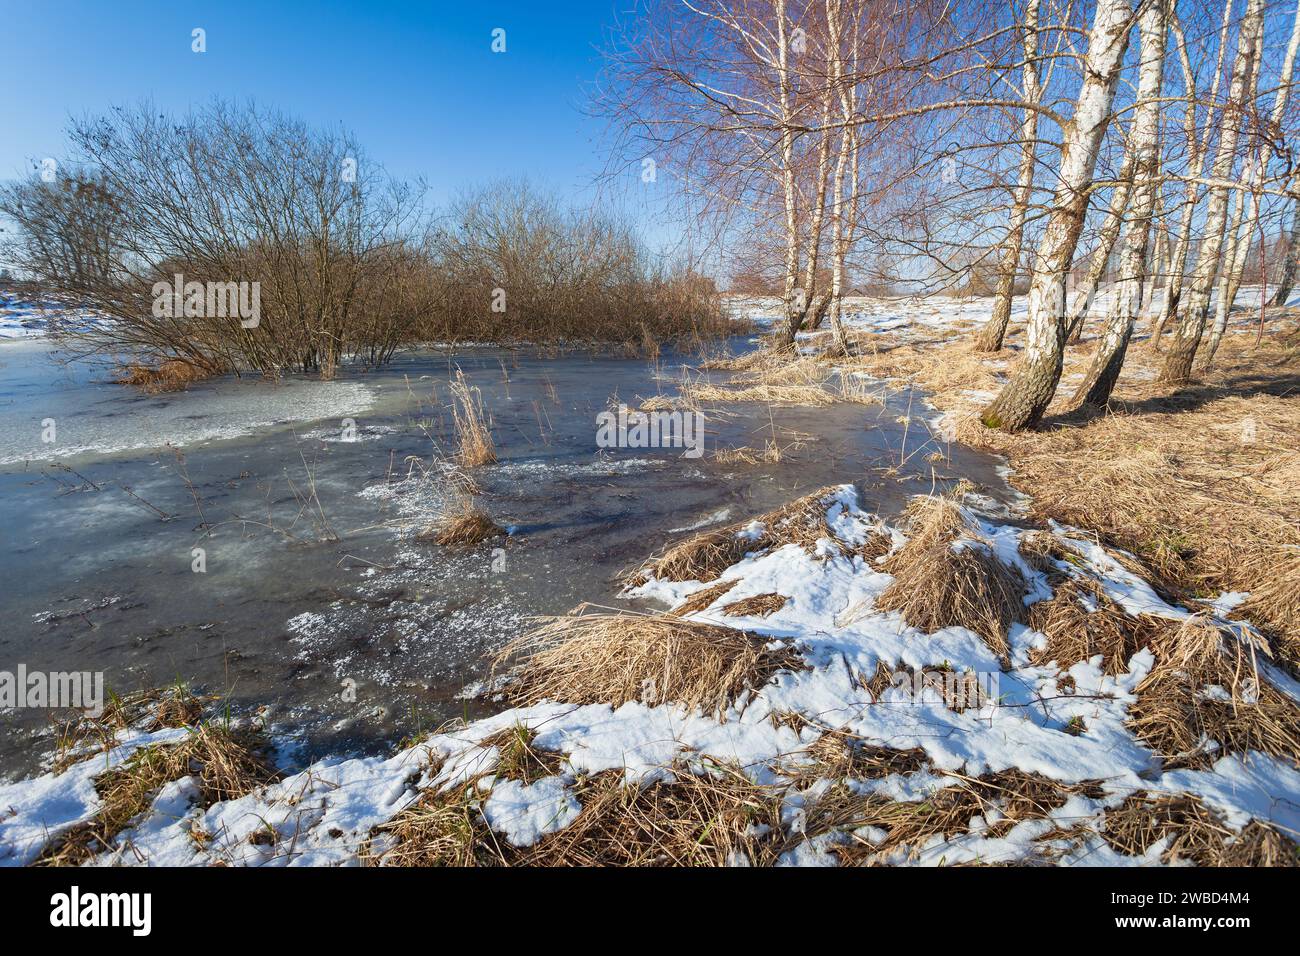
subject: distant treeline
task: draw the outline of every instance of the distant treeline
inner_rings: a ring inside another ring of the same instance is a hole
[[[36,282],[114,320],[91,329],[60,331],[66,347],[87,355],[132,356],[149,365],[182,362],[204,372],[301,370],[331,377],[343,363],[382,364],[400,347],[426,342],[516,342],[651,349],[662,343],[714,339],[728,330],[714,282],[684,268],[667,268],[652,257],[625,221],[601,212],[571,210],[520,181],[481,187],[437,214],[427,209],[421,184],[398,181],[370,162],[347,132],[315,129],[282,114],[217,102],[178,119],[146,105],[72,123],[70,159],[45,163],[29,178],[0,187],[0,211],[18,227],[7,231],[4,262]]]

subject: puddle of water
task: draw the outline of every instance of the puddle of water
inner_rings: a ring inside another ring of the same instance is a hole
[[[379,372],[349,374],[335,383],[221,381],[169,396],[141,397],[82,367],[52,365],[44,342],[0,346],[0,578],[4,583],[0,670],[103,670],[107,686],[122,692],[184,679],[203,691],[230,695],[237,707],[267,705],[272,722],[302,739],[302,756],[380,750],[399,736],[468,712],[457,692],[486,674],[486,659],[539,615],[563,613],[583,601],[619,606],[617,574],[683,533],[761,513],[826,484],[854,481],[867,507],[891,515],[913,494],[967,476],[1003,502],[1013,499],[990,457],[947,447],[930,438],[920,398],[893,392],[885,404],[775,409],[747,403],[705,413],[705,457],[692,460],[676,449],[600,449],[595,416],[614,402],[672,393],[684,356],[647,360],[486,350],[409,353]],[[412,540],[437,509],[442,484],[418,476],[452,446],[448,382],[458,367],[482,391],[500,461],[475,471],[483,505],[512,536],[469,548],[441,548]],[[44,711],[16,710],[0,715],[0,778],[31,771],[38,755],[28,736],[46,725]],[[724,467],[710,457],[717,447],[763,446],[774,430],[782,446],[806,437],[775,464]],[[40,443],[40,422],[56,420],[58,443]],[[201,548],[204,573],[192,570]]]

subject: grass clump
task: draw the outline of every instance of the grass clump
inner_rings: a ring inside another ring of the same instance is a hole
[[[1226,635],[1203,618],[1192,618],[1180,623],[1168,623],[1149,644],[1157,662],[1136,689],[1137,702],[1130,708],[1129,729],[1145,744],[1164,756],[1166,767],[1206,768],[1225,753],[1244,753],[1254,750],[1285,759],[1300,767],[1300,706],[1259,675],[1253,659],[1254,650],[1232,635]]]
[[[816,553],[821,540],[839,543],[827,522],[827,510],[840,489],[830,486],[794,500],[779,508],[754,519],[698,533],[650,558],[626,577],[628,586],[640,586],[651,578],[675,582],[696,580],[706,582],[715,580],[728,568],[744,559],[747,555],[794,543],[811,553]]]
[[[481,748],[496,748],[498,761],[491,771],[496,777],[518,781],[526,785],[530,785],[541,779],[563,773],[568,766],[564,755],[555,752],[542,750],[535,746],[535,731],[518,723],[491,735],[478,742]]]
[[[741,579],[730,579],[707,586],[690,594],[684,602],[673,609],[671,613],[677,616],[683,616],[705,610],[739,583]]]
[[[224,726],[210,723],[197,726],[180,742],[146,746],[136,751],[128,760],[96,777],[93,784],[101,800],[101,807],[92,819],[75,827],[49,842],[34,861],[41,866],[78,866],[111,849],[114,838],[152,807],[154,798],[165,784],[191,776],[195,778],[199,791],[198,806],[205,808],[221,801],[238,798],[277,778],[264,753],[265,741],[253,732],[235,732]]]
[[[1028,820],[1044,819],[1075,795],[1101,796],[1100,786],[1094,781],[1065,784],[1015,768],[974,778],[965,778],[953,786],[942,788],[923,800],[908,802],[891,800],[875,795],[864,798],[858,810],[855,822],[860,828],[868,826],[885,831],[885,836],[876,843],[855,835],[852,842],[836,851],[842,862],[854,864],[877,864],[894,851],[918,852],[937,838],[943,840],[967,833],[975,816],[995,821],[983,833],[990,838],[1004,836],[1018,824]]]
[[[122,368],[112,383],[132,386],[149,395],[153,395],[185,390],[189,385],[220,375],[221,371],[215,368],[208,368],[178,359],[170,359],[155,366],[131,364]]]
[[[1143,856],[1161,840],[1167,841],[1160,858],[1164,863],[1189,863],[1199,866],[1248,866],[1291,867],[1300,866],[1300,849],[1294,840],[1267,823],[1254,819],[1237,834],[1198,798],[1189,794],[1161,795],[1142,792],[1128,797],[1121,805],[1106,812],[1100,835],[1112,849],[1129,856]]]
[[[455,456],[458,465],[467,468],[497,463],[497,457],[480,390],[468,384],[462,372],[458,371],[456,379],[450,386],[453,399],[452,407],[457,446]]]
[[[567,827],[542,837],[532,847],[514,847],[496,837],[485,822],[480,808],[487,795],[473,783],[441,792],[428,792],[415,804],[375,831],[387,843],[371,855],[371,861],[383,865],[420,866],[719,866],[740,863],[771,865],[792,840],[783,835],[780,791],[755,784],[742,770],[729,764],[713,763],[697,772],[677,765],[669,778],[643,785],[627,784],[621,771],[609,771],[578,778],[571,790],[583,809]]]
[[[779,670],[803,668],[803,661],[795,649],[758,634],[666,614],[651,615],[601,612],[580,613],[551,619],[535,631],[510,643],[496,659],[496,665],[523,658],[505,692],[515,703],[530,704],[550,700],[581,704],[606,702],[615,708],[631,700],[653,705],[670,702],[722,716],[745,690],[762,688]]]
[[[780,610],[789,600],[786,596],[773,592],[769,592],[734,601],[724,606],[721,610],[724,615],[736,617],[745,616],[753,616],[766,617]]]
[[[910,536],[906,544],[889,555],[881,567],[895,578],[874,604],[881,611],[899,610],[908,624],[928,633],[958,625],[977,633],[1004,663],[1009,659],[1008,629],[1011,623],[1023,619],[1025,583],[1021,573],[1000,561],[985,542],[975,538],[959,506],[952,497],[918,497],[908,506],[907,517]]]
[[[1147,644],[1150,630],[1107,597],[1099,585],[1090,578],[1067,579],[1058,585],[1052,598],[1035,603],[1028,608],[1028,625],[1047,637],[1047,645],[1031,654],[1034,663],[1039,664],[1055,661],[1063,671],[1098,654],[1103,655],[1102,672],[1113,676],[1127,673],[1131,656]]]
[[[431,525],[416,535],[416,541],[444,546],[471,545],[505,534],[504,529],[497,525],[487,513],[476,505],[472,495],[462,490],[457,489],[448,495],[442,511]]]

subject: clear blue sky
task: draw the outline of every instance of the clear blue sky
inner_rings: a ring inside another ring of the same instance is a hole
[[[600,121],[582,114],[591,84],[597,76],[605,31],[632,0],[578,0],[519,2],[380,0],[169,2],[165,0],[0,0],[0,179],[16,176],[42,157],[64,155],[67,118],[149,98],[166,111],[177,111],[215,96],[239,100],[251,97],[317,124],[341,123],[357,134],[370,157],[400,177],[425,176],[437,201],[461,187],[497,176],[525,176],[564,195],[584,199],[592,195],[592,178],[603,168]],[[191,29],[206,29],[207,53],[191,52]],[[491,52],[492,29],[506,30],[506,54]]]

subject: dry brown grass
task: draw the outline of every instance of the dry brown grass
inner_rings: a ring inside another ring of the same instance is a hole
[[[1047,644],[1030,655],[1035,664],[1043,664],[1054,660],[1063,671],[1098,654],[1103,656],[1102,669],[1105,674],[1116,675],[1127,673],[1131,656],[1148,643],[1152,631],[1109,599],[1094,580],[1083,578],[1059,582],[1052,598],[1035,603],[1028,608],[1027,624],[1047,637]]]
[[[986,836],[1001,837],[1022,821],[1046,818],[1074,795],[1101,796],[1099,784],[1091,781],[1068,785],[1034,774],[1012,769],[975,778],[965,778],[955,785],[941,789],[924,800],[912,802],[893,801],[874,795],[863,799],[855,821],[858,826],[872,826],[886,831],[884,839],[874,844],[860,838],[836,851],[842,862],[856,864],[877,863],[882,855],[901,848],[914,853],[936,837],[948,839],[968,832],[973,818],[978,815],[990,818],[996,814],[998,821],[987,829]]]
[[[1167,767],[1208,767],[1223,754],[1257,751],[1288,760],[1300,767],[1300,707],[1257,673],[1253,649],[1204,620],[1194,617],[1182,623],[1169,623],[1149,642],[1156,664],[1135,690],[1137,701],[1130,709],[1129,729],[1148,746],[1163,755]]]
[[[860,738],[845,731],[827,731],[804,751],[808,761],[783,768],[783,773],[799,790],[810,786],[820,780],[877,779],[896,774],[914,773],[927,766],[928,760],[923,750],[916,748],[901,750],[869,744]]]
[[[719,866],[743,862],[767,866],[798,839],[783,836],[780,791],[754,784],[744,772],[730,764],[712,763],[704,773],[677,766],[671,778],[641,785],[626,785],[621,772],[613,771],[578,778],[572,788],[583,809],[567,827],[543,837],[531,847],[517,848],[500,839],[488,828],[479,809],[484,796],[473,783],[444,792],[427,791],[418,802],[375,831],[393,841],[393,845],[371,855],[370,862],[393,866]]]
[[[778,407],[787,406],[807,406],[822,407],[834,404],[836,400],[834,393],[820,385],[771,385],[767,384],[727,385],[699,382],[682,385],[683,400],[693,407],[710,404],[741,402],[755,402]]]
[[[705,610],[739,583],[741,579],[729,579],[703,588],[690,594],[686,600],[671,611],[673,615],[681,616]]]
[[[495,448],[479,388],[468,385],[462,372],[458,371],[455,381],[449,384],[453,400],[452,407],[457,446],[455,457],[458,465],[466,468],[496,463],[497,459]]]
[[[952,626],[962,626],[978,634],[1000,659],[1006,661],[1010,655],[1007,637],[1010,624],[1024,618],[1025,581],[1018,571],[1002,563],[985,543],[975,538],[953,497],[923,497],[914,499],[906,514],[910,540],[884,560],[881,568],[896,578],[874,603],[880,611],[900,611],[908,624],[928,633]]]
[[[257,734],[233,732],[219,725],[201,724],[179,743],[151,745],[136,751],[126,762],[96,777],[94,784],[103,804],[92,819],[69,830],[45,846],[34,863],[44,866],[79,866],[111,848],[113,839],[149,808],[162,785],[191,775],[197,779],[200,793],[198,805],[205,808],[217,802],[241,797],[277,778],[264,753],[264,742]]]
[[[715,461],[722,465],[742,465],[755,466],[761,464],[779,463],[785,457],[785,451],[773,441],[768,440],[762,450],[758,450],[745,446],[730,449],[722,448],[716,450],[712,456]]]
[[[606,703],[616,707],[633,700],[652,705],[671,702],[721,716],[745,690],[762,688],[780,669],[802,669],[804,661],[794,649],[759,634],[674,616],[581,611],[576,615],[550,619],[535,631],[510,643],[496,658],[496,667],[523,658],[504,693],[518,705],[551,700],[579,704]]]
[[[812,553],[821,539],[837,540],[826,521],[827,501],[836,489],[827,487],[792,501],[782,507],[753,519],[698,533],[652,557],[625,577],[630,586],[639,586],[651,577],[676,582],[694,580],[705,582],[714,580],[729,567],[744,559],[745,555],[793,543]],[[755,535],[743,534],[753,522],[761,523],[763,530]]]
[[[567,768],[567,761],[563,754],[538,749],[534,743],[536,734],[532,729],[517,724],[482,739],[478,745],[483,748],[496,748],[499,757],[491,772],[496,777],[518,781],[526,785],[530,785],[541,779],[563,773]]]
[[[1033,513],[1097,532],[1105,544],[1138,554],[1165,591],[1197,595],[1227,590],[1250,591],[1253,597],[1238,611],[1270,631],[1280,656],[1294,669],[1300,668],[1300,448],[1300,354],[1286,338],[1294,333],[1294,318],[1273,319],[1273,329],[1257,350],[1253,331],[1226,334],[1213,368],[1192,385],[1177,389],[1156,380],[1164,356],[1145,340],[1133,343],[1110,408],[1104,414],[1075,414],[1070,406],[1076,374],[1087,367],[1091,345],[1067,353],[1065,375],[1043,430],[1010,435],[982,428],[976,416],[988,400],[981,394],[999,389],[1012,362],[1009,353],[975,354],[964,339],[908,346],[861,359],[874,373],[908,377],[931,393],[933,403],[955,420],[960,441],[1007,455],[1015,472],[1012,483],[1033,497]]]
[[[205,705],[216,698],[197,696],[182,684],[161,688],[149,688],[122,695],[110,693],[98,718],[81,713],[55,725],[56,750],[52,770],[57,774],[76,763],[108,752],[118,745],[117,732],[131,728],[151,733],[162,729],[194,726],[200,721]]]
[[[185,361],[172,359],[155,366],[135,364],[128,365],[119,371],[112,383],[132,386],[150,395],[184,390],[194,383],[218,376],[223,373],[217,370],[207,369]]]
[[[725,605],[720,609],[723,614],[729,616],[757,616],[766,617],[780,610],[788,601],[787,597],[778,593],[770,592],[741,599]]]
[[[469,493],[453,488],[449,493],[441,513],[430,526],[416,535],[416,541],[444,546],[473,545],[498,536],[505,535],[505,531],[495,523],[487,512],[477,506]]]
[[[1250,822],[1238,835],[1197,797],[1185,794],[1159,795],[1142,792],[1127,798],[1121,805],[1106,812],[1100,835],[1116,851],[1132,856],[1144,855],[1161,839],[1168,841],[1161,854],[1162,861],[1168,863],[1188,863],[1199,866],[1243,866],[1292,867],[1300,865],[1300,849],[1292,839],[1269,824],[1256,820]]]

